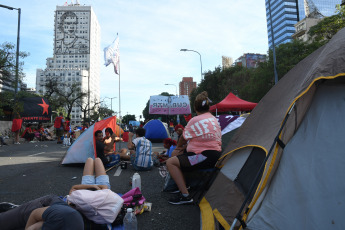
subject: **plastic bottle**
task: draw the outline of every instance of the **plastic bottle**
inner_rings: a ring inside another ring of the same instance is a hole
[[[132,210],[132,208],[128,208],[127,211],[127,212],[123,220],[124,228],[126,230],[137,230],[137,220],[135,215]]]
[[[132,178],[132,189],[137,188],[135,187],[139,187],[139,188],[141,192],[141,178],[139,174],[138,173],[134,173],[133,177]]]

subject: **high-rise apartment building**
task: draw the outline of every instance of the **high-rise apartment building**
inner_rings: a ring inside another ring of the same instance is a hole
[[[90,100],[91,104],[100,100],[100,60],[101,62],[100,37],[101,32],[97,18],[91,6],[82,6],[78,4],[69,4],[71,5],[59,6],[56,7],[54,23],[54,48],[53,57],[47,58],[46,69],[37,69],[36,74],[36,91],[41,94],[44,94],[46,90],[44,85],[47,78],[56,78],[59,82],[63,82],[69,86],[75,83],[80,83],[82,91],[90,95],[82,101],[85,105]],[[71,120],[72,124],[77,124],[81,122],[82,118],[82,113],[80,108],[74,104],[71,115]]]
[[[190,94],[195,87],[196,89],[196,82],[193,82],[193,77],[183,77],[181,82],[179,84],[179,95],[186,95],[190,96]]]
[[[321,15],[326,17],[334,14],[336,4],[340,4],[342,0],[265,0],[266,6],[266,13],[267,25],[268,39],[269,47],[272,48],[273,41],[276,46],[283,43],[289,42],[292,38],[292,36],[295,32],[294,26],[298,21],[303,20],[306,16],[306,11],[311,13],[312,11],[317,10]],[[271,24],[272,23],[273,36],[272,37]]]

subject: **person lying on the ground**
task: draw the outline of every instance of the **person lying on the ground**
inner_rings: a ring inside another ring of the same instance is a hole
[[[82,216],[78,211],[71,207],[58,196],[54,195],[48,195],[28,202],[16,207],[8,207],[11,208],[7,211],[0,213],[0,223],[1,229],[7,230],[16,229],[41,229],[62,230],[60,229],[80,230],[84,229],[84,225]]]
[[[165,162],[168,158],[170,158],[172,153],[176,147],[177,143],[176,141],[171,139],[172,138],[167,138],[163,140],[163,147],[168,150],[164,150],[162,153],[154,152],[154,153],[159,161],[161,162]]]
[[[75,208],[77,206],[69,201],[67,203],[57,195],[49,195],[42,197],[18,206],[12,204],[7,206],[7,211],[0,213],[0,223],[1,229],[27,229],[54,229],[58,230],[65,229],[75,230],[84,229],[84,223],[81,215]],[[110,189],[109,177],[106,174],[102,161],[97,157],[94,161],[92,158],[88,158],[85,164],[81,184],[72,186],[69,192],[70,196],[74,191],[83,189],[92,190],[97,190]],[[83,208],[77,207],[81,212],[85,214]],[[88,214],[86,217],[92,220],[92,216]],[[2,207],[7,203],[1,203]],[[94,193],[98,196],[99,194]]]
[[[135,170],[140,171],[144,171],[152,169],[154,154],[152,154],[152,142],[145,138],[145,134],[146,130],[143,128],[138,128],[136,131],[136,137],[137,138],[133,139],[134,133],[129,132],[131,133],[128,134],[129,138],[128,141],[127,146],[130,151],[130,157],[129,157],[132,165]]]
[[[103,142],[103,134],[101,130],[97,130],[94,135],[95,135],[96,141],[96,151],[97,157],[99,157],[102,161],[105,167],[110,167],[120,162],[121,157],[123,157],[126,161],[127,159],[127,154],[126,156],[127,151],[128,150],[124,148],[120,150],[120,153],[114,152],[116,153],[106,155],[104,149],[105,149],[105,145]]]
[[[187,171],[191,171],[201,169],[213,168],[221,154],[221,130],[217,120],[209,111],[209,107],[210,100],[208,99],[207,92],[203,92],[197,96],[194,105],[194,109],[198,115],[189,121],[178,143],[177,148],[181,147],[188,142],[186,152],[180,155],[169,158],[166,163],[168,171],[178,187],[181,193],[178,197],[169,200],[169,203],[174,204],[181,204],[192,203],[193,199],[189,195],[182,172]]]
[[[105,146],[104,149],[105,156],[106,155],[108,155],[116,153],[115,152],[114,147],[115,142],[123,141],[122,140],[122,138],[116,137],[116,135],[111,128],[109,128],[109,127],[105,129],[105,137],[103,138],[103,142]]]

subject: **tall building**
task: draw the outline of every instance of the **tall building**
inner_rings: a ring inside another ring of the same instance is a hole
[[[265,0],[266,6],[266,15],[267,23],[268,39],[269,47],[271,48],[274,40],[275,47],[276,46],[283,43],[289,42],[292,38],[292,36],[295,32],[294,25],[299,21],[304,19],[308,14],[306,11],[311,13],[316,10],[323,16],[332,16],[335,12],[335,8],[336,4],[340,4],[342,0]],[[272,23],[273,37],[271,30],[271,16],[272,18]]]
[[[80,83],[82,91],[90,95],[83,101],[84,105],[89,99],[91,103],[100,101],[100,60],[101,62],[100,38],[101,30],[96,16],[91,6],[82,6],[78,4],[65,5],[56,7],[54,23],[54,48],[53,57],[47,58],[45,69],[37,69],[36,74],[36,91],[41,94],[45,94],[45,80],[48,78],[57,78],[58,82],[63,82],[69,86],[75,83]],[[82,113],[80,108],[74,104],[71,115],[71,123],[76,124],[80,123],[82,119]]]
[[[233,64],[233,59],[231,57],[223,56],[222,57],[222,67],[223,69],[231,67]]]
[[[179,84],[179,95],[186,95],[190,96],[190,94],[195,87],[196,89],[196,82],[193,82],[193,77],[183,77],[181,82]]]

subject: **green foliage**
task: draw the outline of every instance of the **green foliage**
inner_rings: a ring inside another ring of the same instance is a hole
[[[136,121],[135,115],[128,114],[122,117],[122,123],[129,124],[129,121],[133,120]]]
[[[13,82],[13,84],[15,79],[16,59],[16,50],[15,45],[11,44],[13,43],[4,42],[4,43],[0,45],[0,81],[5,80],[9,80]],[[25,75],[23,72],[23,67],[24,63],[23,61],[19,61],[18,66],[18,71],[19,83],[23,79]],[[28,54],[30,53],[25,52],[19,52],[19,59],[22,59],[30,55]]]
[[[341,29],[345,27],[345,6],[336,5],[336,14],[332,16],[323,18],[318,24],[310,28],[309,32],[308,33],[314,40],[316,42],[323,44],[327,42]]]

